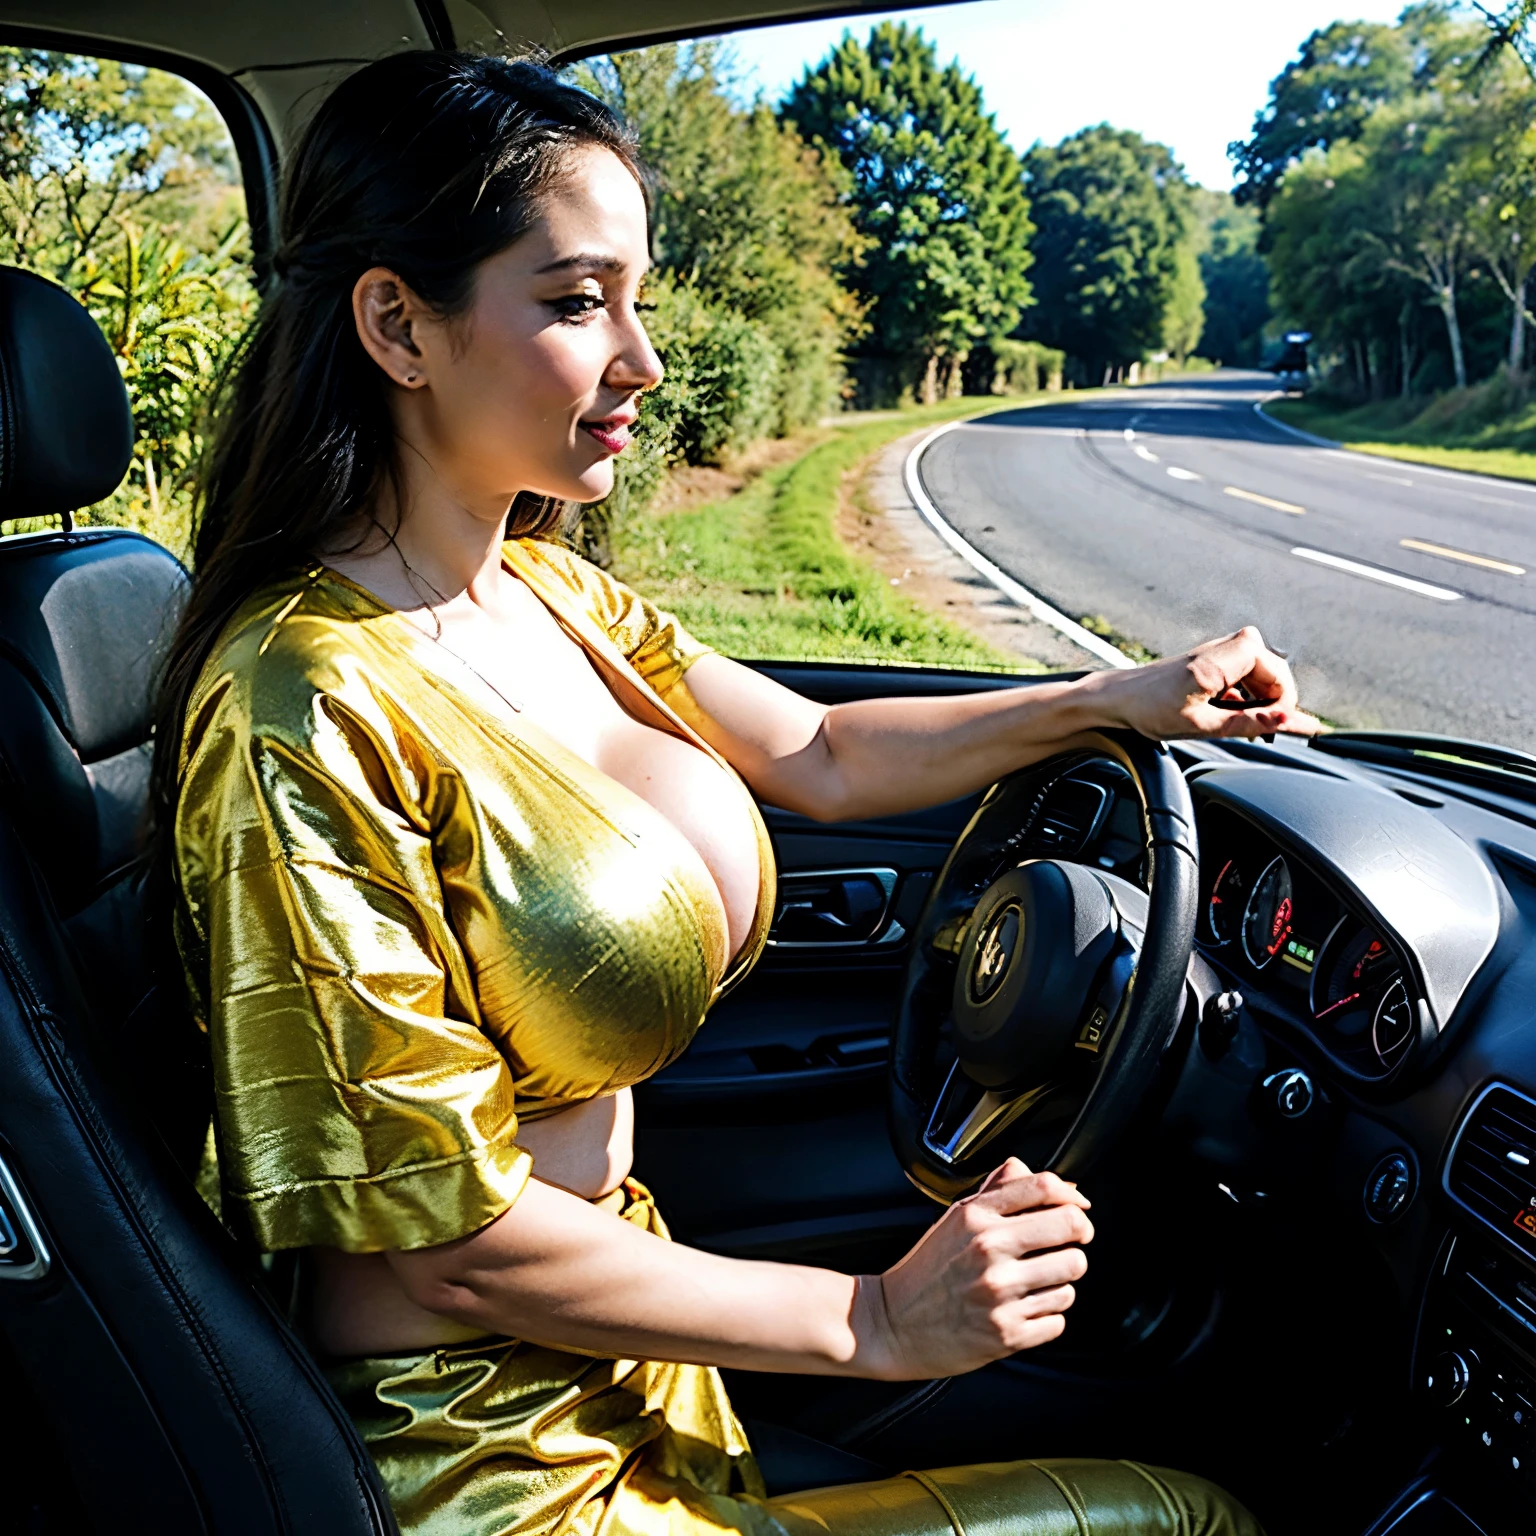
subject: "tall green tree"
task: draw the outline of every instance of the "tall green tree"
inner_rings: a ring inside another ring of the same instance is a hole
[[[1231,365],[1254,365],[1260,361],[1263,329],[1271,315],[1269,266],[1258,250],[1261,227],[1260,217],[1254,208],[1237,205],[1229,193],[1198,187],[1193,189],[1193,207],[1200,227],[1199,262],[1205,293],[1201,346],[1203,354]]]
[[[1288,168],[1310,150],[1325,151],[1336,143],[1358,138],[1370,114],[1382,104],[1399,99],[1414,87],[1415,66],[1412,42],[1404,30],[1394,25],[1339,21],[1311,33],[1295,58],[1271,84],[1269,99],[1256,118],[1250,138],[1228,146],[1236,175],[1236,199],[1267,208]]]
[[[1188,183],[1169,150],[1132,132],[1101,125],[1074,134],[1055,147],[1037,146],[1025,156],[1026,183],[1036,224],[1034,282],[1037,302],[1025,320],[1028,336],[1064,350],[1078,362],[1081,377],[1093,383],[1169,343],[1170,332],[1197,335],[1202,298],[1195,249],[1196,230]]]
[[[954,63],[941,67],[935,47],[918,28],[888,22],[877,25],[864,43],[849,34],[794,86],[783,103],[781,116],[840,162],[846,174],[848,207],[870,249],[846,277],[869,305],[870,330],[862,350],[898,361],[929,398],[945,386],[975,345],[1010,334],[1030,300],[1030,210],[1021,182],[1019,160],[986,110],[979,86]]]

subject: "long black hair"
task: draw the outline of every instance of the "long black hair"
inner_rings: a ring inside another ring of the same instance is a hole
[[[234,365],[216,409],[217,426],[196,514],[191,591],[167,658],[157,703],[153,795],[161,858],[168,858],[185,713],[199,674],[229,621],[248,596],[283,571],[298,569],[367,511],[396,466],[383,377],[356,336],[351,295],[358,276],[376,264],[394,272],[435,311],[447,318],[469,307],[477,266],[524,235],[538,217],[538,203],[574,149],[597,146],[611,150],[641,179],[632,139],[608,107],[536,63],[445,50],[404,52],[370,64],[342,82],[316,111],[288,168],[275,270],[277,281]],[[560,502],[524,495],[510,509],[510,534],[551,530],[564,512]]]

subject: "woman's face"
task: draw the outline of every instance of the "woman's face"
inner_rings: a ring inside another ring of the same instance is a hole
[[[399,388],[390,391],[397,429],[466,505],[496,516],[519,490],[587,503],[600,499],[613,488],[613,459],[627,447],[640,392],[657,384],[663,370],[636,313],[637,289],[648,263],[647,213],[640,188],[624,163],[605,149],[575,151],[563,174],[542,199],[538,219],[527,234],[479,267],[469,310],[450,320],[439,320],[395,284],[398,308],[392,319],[369,300],[367,273],[354,296],[361,339]],[[382,345],[393,328],[395,345]]]

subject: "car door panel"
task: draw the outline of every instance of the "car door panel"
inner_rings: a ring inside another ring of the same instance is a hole
[[[636,1091],[638,1172],[653,1185],[678,1238],[718,1251],[750,1256],[803,1259],[861,1272],[897,1257],[932,1220],[938,1209],[909,1184],[889,1149],[884,1108],[887,1046],[911,933],[937,871],[978,801],[973,795],[919,812],[828,826],[770,806],[764,811],[777,856],[781,888],[773,935],[756,972],[716,1008],[685,1055]],[[939,696],[1027,684],[1035,678],[921,669],[771,662],[758,669],[819,702],[836,703],[864,697]],[[868,927],[875,890],[888,886],[886,904]],[[817,927],[816,905],[841,909]],[[819,932],[834,935],[822,943],[802,937]],[[856,930],[868,936],[851,942],[842,936]]]

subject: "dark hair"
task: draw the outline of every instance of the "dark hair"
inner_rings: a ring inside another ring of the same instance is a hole
[[[195,518],[193,585],[164,669],[157,707],[153,793],[160,842],[169,845],[185,712],[198,677],[226,624],[249,595],[276,575],[300,567],[371,505],[396,463],[382,374],[357,339],[350,296],[358,277],[375,264],[393,270],[435,311],[450,317],[470,305],[477,265],[516,241],[536,221],[538,197],[556,181],[571,150],[588,146],[608,148],[640,176],[631,138],[606,106],[537,63],[450,51],[414,51],[388,57],[354,72],[319,106],[287,171],[274,288],[235,361],[217,407],[218,424]],[[556,527],[564,506],[548,498],[522,494],[511,508],[510,534],[538,533]]]

